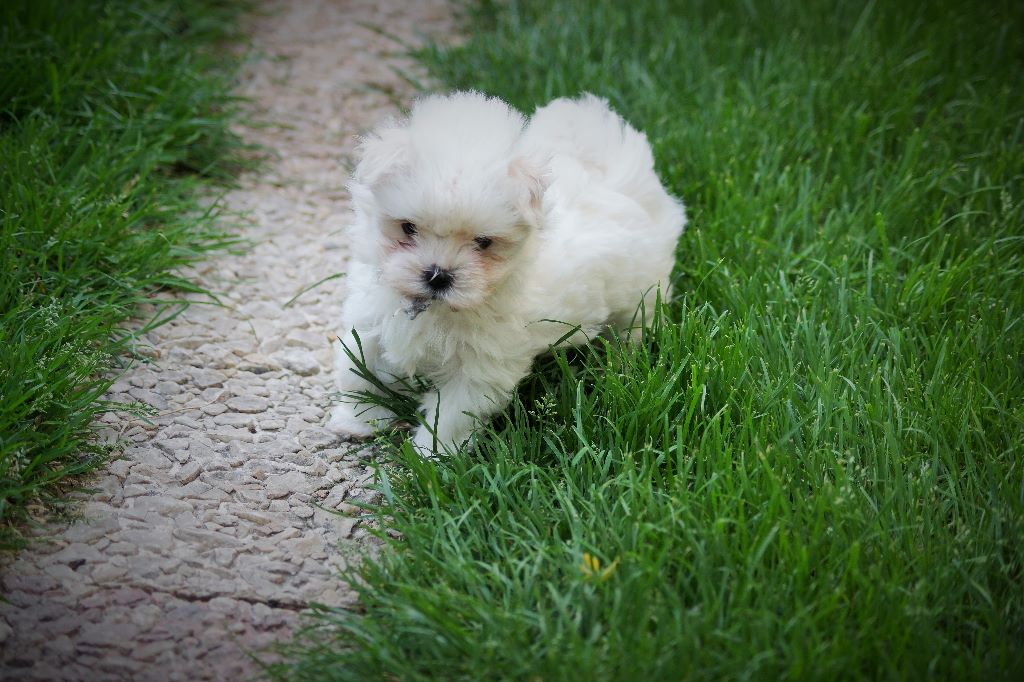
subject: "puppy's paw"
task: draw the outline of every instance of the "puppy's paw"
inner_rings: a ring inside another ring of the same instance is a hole
[[[334,407],[326,424],[325,428],[335,434],[342,436],[346,436],[363,439],[372,436],[376,429],[367,417],[371,416],[369,412],[360,415],[356,406],[345,402]]]

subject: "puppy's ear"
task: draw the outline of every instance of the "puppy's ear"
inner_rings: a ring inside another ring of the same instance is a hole
[[[407,129],[398,123],[392,123],[361,139],[358,150],[360,158],[354,173],[355,181],[367,186],[373,186],[389,175],[398,172],[407,163],[409,137]]]
[[[545,164],[527,157],[517,157],[509,165],[509,175],[519,187],[519,194],[517,202],[517,207],[530,223],[535,227],[540,227],[543,223],[543,198],[548,186],[548,182]]]

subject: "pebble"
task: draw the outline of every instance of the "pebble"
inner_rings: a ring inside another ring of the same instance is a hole
[[[164,396],[170,396],[179,394],[183,391],[179,384],[169,381],[164,380],[157,383],[156,388],[157,391]]]
[[[320,367],[319,363],[313,354],[307,351],[295,350],[291,350],[282,353],[278,353],[275,357],[283,367],[300,376],[311,376],[320,372]]]
[[[265,412],[268,408],[269,404],[265,398],[253,396],[236,396],[226,400],[227,407],[236,412],[243,413],[252,414]]]
[[[194,385],[202,389],[221,386],[226,379],[225,375],[220,372],[212,370],[202,369],[193,372],[192,376]]]
[[[244,357],[237,366],[237,369],[242,372],[249,372],[255,374],[263,374],[280,370],[280,365],[261,355],[257,354],[251,354]]]
[[[223,404],[219,403],[212,403],[202,407],[203,412],[208,415],[214,416],[222,414],[229,409]]]
[[[290,471],[283,474],[268,477],[265,482],[266,497],[273,499],[286,497],[294,493],[304,491],[310,488],[310,484],[306,476],[297,471]]]
[[[149,389],[137,388],[133,388],[129,393],[133,398],[158,410],[163,410],[167,409],[168,404],[164,396]]]
[[[177,472],[175,476],[178,481],[183,484],[187,484],[195,480],[203,470],[202,465],[196,461],[190,461],[183,465]]]
[[[311,429],[306,429],[299,433],[298,438],[299,443],[304,447],[312,451],[320,450],[338,442],[339,437],[323,428],[313,428]]]

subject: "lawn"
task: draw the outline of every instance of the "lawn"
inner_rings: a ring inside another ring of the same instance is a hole
[[[679,246],[675,295],[637,348],[610,341],[541,362],[513,405],[469,451],[439,462],[419,462],[407,448],[382,451],[379,517],[395,531],[389,550],[351,575],[362,596],[361,611],[323,609],[274,673],[283,680],[404,679],[642,680],[748,678],[1008,678],[1024,675],[1024,375],[1024,50],[1024,4],[885,3],[526,0],[477,5],[460,47],[434,47],[419,54],[441,83],[499,95],[528,113],[554,96],[597,92],[651,138],[661,178],[686,201],[693,219]]]
[[[192,288],[175,270],[230,241],[213,223],[217,208],[201,208],[196,199],[202,186],[225,176],[241,145],[227,130],[236,108],[230,89],[230,59],[214,48],[233,33],[239,3],[161,0],[108,1],[8,0],[0,4],[0,340],[0,548],[19,547],[28,509],[59,506],[70,488],[82,484],[78,476],[104,462],[111,451],[96,440],[92,419],[109,408],[101,396],[117,375],[116,366],[131,360],[138,334],[181,308],[163,306],[129,325],[128,320],[159,290]]]

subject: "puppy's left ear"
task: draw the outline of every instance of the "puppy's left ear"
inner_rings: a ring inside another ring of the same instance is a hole
[[[510,163],[508,173],[519,188],[517,207],[531,225],[539,228],[543,223],[543,203],[544,195],[548,187],[548,175],[546,171],[546,165],[528,157],[518,157]]]

